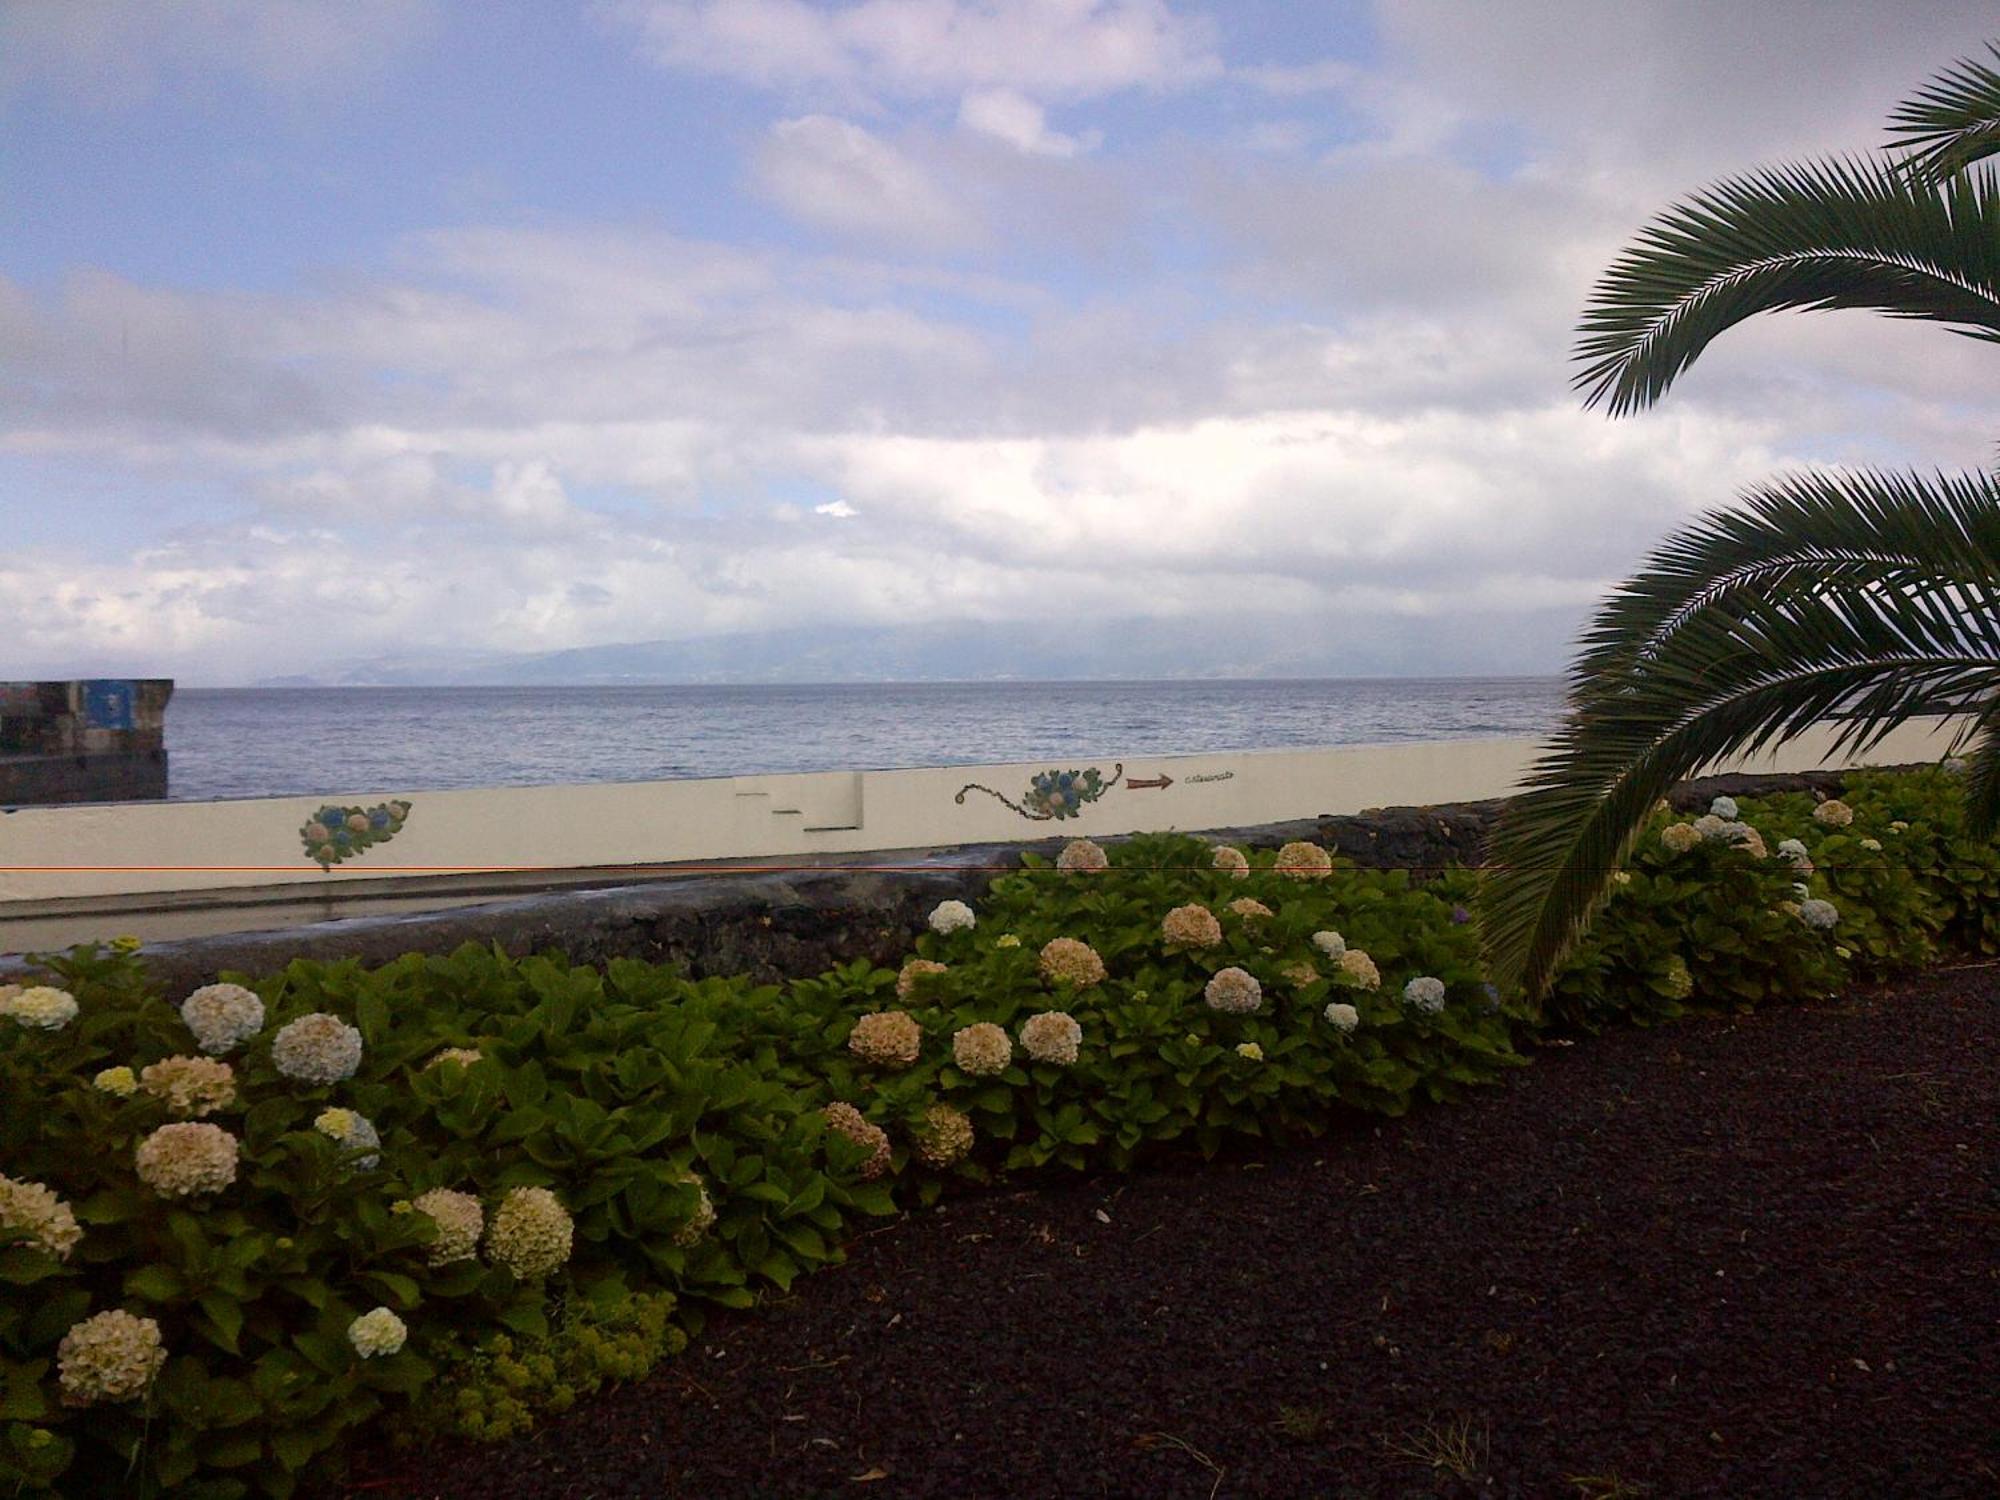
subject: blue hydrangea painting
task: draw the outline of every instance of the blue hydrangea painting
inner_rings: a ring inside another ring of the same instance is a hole
[[[960,789],[953,800],[963,806],[969,791],[980,791],[1002,802],[1023,817],[1032,821],[1066,820],[1076,816],[1084,806],[1096,801],[1117,782],[1124,770],[1121,762],[1106,778],[1095,766],[1081,771],[1052,769],[1034,774],[1025,795],[1018,801],[982,784],[970,783]]]
[[[394,800],[371,807],[322,805],[299,830],[306,855],[325,870],[394,837],[408,819],[413,804],[404,800]]]

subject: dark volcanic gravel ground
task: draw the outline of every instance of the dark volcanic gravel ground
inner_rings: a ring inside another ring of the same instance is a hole
[[[373,1494],[431,1497],[1168,1497],[1480,1495],[1605,1497],[2000,1496],[2000,968],[1939,974],[1845,1004],[1607,1035],[1556,1049],[1470,1102],[1280,1152],[972,1198],[863,1237],[845,1266],[809,1279],[774,1309],[720,1323],[682,1359],[513,1445],[372,1457],[352,1482]]]

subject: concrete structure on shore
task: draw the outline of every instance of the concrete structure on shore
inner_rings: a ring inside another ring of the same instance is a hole
[[[168,756],[164,741],[164,714],[175,684],[169,679],[90,679],[68,681],[0,682],[0,807],[161,799],[168,793]]]
[[[1055,767],[1047,763],[426,792],[125,805],[17,808],[0,814],[0,953],[124,931],[147,937],[278,927],[353,915],[407,913],[553,889],[624,886],[717,868],[892,867],[930,861],[942,850],[1064,836],[1110,836],[1158,829],[1199,831],[1503,797],[1519,783],[1541,747],[1523,739],[1468,739],[1387,745],[1121,759],[1107,754]],[[1711,771],[1794,772],[1850,763],[1830,754],[1831,734],[1821,730],[1773,754],[1721,763]],[[1939,760],[1952,742],[1944,723],[1908,724],[1867,757],[1872,765]]]

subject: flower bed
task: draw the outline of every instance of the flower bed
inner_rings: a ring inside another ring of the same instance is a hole
[[[1542,1012],[1505,1005],[1479,973],[1468,870],[1419,886],[1403,873],[1345,869],[1302,844],[1245,860],[1184,836],[1135,839],[1106,860],[1088,846],[996,881],[979,904],[945,904],[899,973],[862,962],[779,988],[619,960],[597,969],[476,949],[363,968],[302,962],[256,984],[161,997],[129,951],[82,950],[43,962],[49,984],[0,993],[0,1283],[0,1483],[114,1493],[134,1471],[199,1494],[286,1493],[307,1466],[367,1420],[483,1436],[509,1432],[677,1349],[708,1303],[741,1307],[833,1258],[856,1220],[936,1198],[948,1182],[1053,1168],[1125,1168],[1150,1150],[1317,1133],[1346,1110],[1393,1114],[1495,1078],[1538,1030],[1830,994],[1852,975],[1911,967],[1950,947],[1990,951],[2000,942],[2000,857],[1961,835],[1957,780],[1929,773],[1851,778],[1846,804],[1781,795],[1676,823],[1662,810]]]

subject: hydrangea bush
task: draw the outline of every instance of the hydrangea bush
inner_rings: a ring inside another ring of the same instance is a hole
[[[678,1296],[736,1306],[837,1255],[843,1229],[863,1214],[892,1211],[888,1186],[864,1183],[852,1159],[830,1169],[817,1100],[764,1080],[719,1019],[762,993],[743,985],[694,986],[653,965],[616,966],[610,975],[480,950],[404,960],[369,974],[353,964],[297,964],[264,982],[160,995],[130,952],[82,949],[43,960],[26,1018],[0,1028],[0,1368],[0,1492],[286,1494],[355,1428],[384,1414],[447,1431],[506,1431],[605,1379],[640,1373],[632,1353],[677,1347],[685,1330],[663,1331]],[[563,1372],[561,1385],[499,1395],[467,1387],[546,1364]]]

